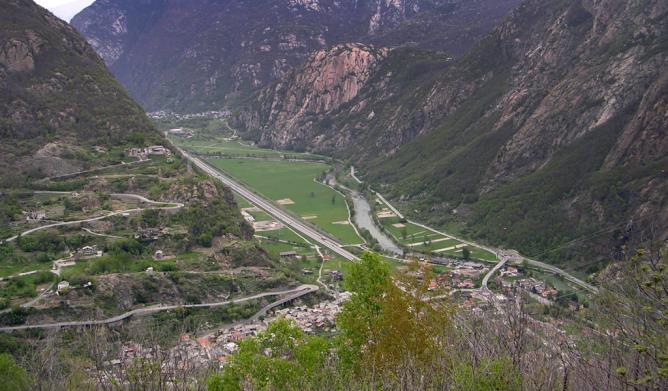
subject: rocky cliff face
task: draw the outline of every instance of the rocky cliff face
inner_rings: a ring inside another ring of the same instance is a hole
[[[85,164],[81,158],[88,152],[81,146],[98,144],[111,146],[121,144],[129,138],[159,138],[140,108],[136,105],[113,79],[96,53],[74,29],[29,0],[1,0],[0,29],[0,159],[0,178],[2,182],[19,180],[21,173],[36,176],[65,173],[78,170]]]
[[[260,112],[247,112],[251,117],[246,119],[257,125],[264,124],[263,130],[259,135],[259,142],[264,145],[286,148],[303,148],[303,143],[311,140],[315,135],[311,133],[313,121],[325,119],[348,102],[352,101],[366,85],[379,64],[387,55],[388,49],[378,49],[360,44],[342,44],[326,50],[318,51],[309,58],[304,66],[296,68],[272,88],[263,91],[257,99],[263,103],[265,109]]]
[[[239,109],[236,123],[266,145],[303,148],[350,158],[366,169],[369,179],[388,186],[387,191],[417,207],[421,214],[438,222],[463,219],[473,233],[496,243],[509,243],[534,253],[580,234],[633,219],[641,225],[653,219],[665,238],[668,228],[666,209],[668,148],[666,104],[668,5],[661,1],[630,2],[621,0],[529,0],[512,12],[511,16],[461,59],[452,61],[439,55],[408,48],[392,49],[371,67],[367,82],[347,101],[326,115],[310,111],[293,117],[294,110],[273,104],[276,95],[291,96],[307,86],[287,77],[259,94]],[[328,62],[321,59],[306,64],[304,70]],[[629,235],[617,233],[606,236],[611,240]],[[605,188],[613,185],[612,195]]]
[[[99,0],[74,18],[71,23],[88,39],[129,92],[149,110],[170,109],[181,111],[195,111],[221,107],[285,75],[293,68],[302,64],[313,52],[348,42],[366,42],[381,46],[416,45],[458,54],[469,47],[519,0],[376,0],[354,1],[316,0],[262,0],[256,1],[228,0],[216,2],[201,0],[184,1],[172,0]]]

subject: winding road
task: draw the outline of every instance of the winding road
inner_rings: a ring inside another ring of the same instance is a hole
[[[299,219],[291,215],[264,198],[259,196],[238,182],[210,166],[200,159],[192,155],[180,148],[175,146],[176,149],[187,159],[207,174],[214,178],[219,180],[249,202],[257,206],[276,219],[307,237],[321,244],[333,252],[346,259],[352,261],[359,259],[353,254],[341,247],[341,244],[332,238],[318,231],[304,223]]]
[[[45,225],[27,230],[19,234],[1,241],[0,243],[10,242],[16,240],[18,237],[28,235],[32,233],[51,228],[74,225],[102,220],[111,217],[128,213],[132,213],[150,209],[169,210],[179,209],[185,206],[181,203],[161,202],[150,200],[140,195],[132,194],[122,194],[110,194],[111,197],[133,199],[153,205],[168,205],[166,206],[159,206],[147,208],[137,208],[126,210],[112,212],[96,217],[80,220],[61,222]],[[36,191],[33,194],[53,194],[70,195],[75,192]]]
[[[182,308],[210,308],[223,306],[231,304],[237,304],[265,297],[274,296],[290,295],[264,307],[250,319],[254,320],[265,314],[271,309],[284,303],[320,289],[315,285],[302,285],[294,289],[272,292],[265,292],[237,299],[218,302],[186,305],[159,305],[132,310],[117,316],[100,320],[76,321],[50,323],[46,324],[27,325],[4,327],[0,327],[0,332],[7,332],[36,329],[49,329],[69,327],[81,327],[113,324],[135,316],[143,316],[152,314],[163,311],[167,311]]]

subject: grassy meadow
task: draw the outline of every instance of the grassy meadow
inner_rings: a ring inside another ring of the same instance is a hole
[[[263,196],[276,202],[282,200],[290,201],[283,203],[283,207],[306,220],[335,237],[345,244],[358,244],[364,242],[356,233],[353,227],[347,223],[348,217],[348,211],[344,197],[328,187],[316,182],[315,178],[327,170],[328,166],[320,163],[237,159],[209,159],[210,163],[251,187]]]

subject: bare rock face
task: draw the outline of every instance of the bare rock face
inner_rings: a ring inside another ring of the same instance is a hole
[[[203,181],[192,185],[188,185],[180,183],[172,185],[168,191],[164,195],[162,201],[173,201],[186,203],[198,201],[207,202],[220,197],[221,190],[211,181]],[[225,198],[229,198],[228,194],[224,194]]]
[[[520,124],[516,132],[499,153],[489,172],[497,181],[536,171],[564,147],[573,144],[586,135],[604,126],[617,126],[623,129],[606,159],[606,167],[651,161],[664,157],[668,146],[665,130],[665,93],[666,89],[665,52],[651,53],[649,43],[666,33],[665,11],[663,21],[651,22],[661,7],[666,8],[661,2],[648,2],[640,9],[629,3],[611,0],[600,3],[575,2],[548,26],[545,37],[527,48],[527,59],[518,64],[513,86],[502,99],[503,113],[495,129],[499,129],[507,123]],[[527,99],[534,102],[533,110],[527,112]],[[620,20],[615,15],[634,15],[628,20]],[[553,70],[551,75],[544,70]]]
[[[285,148],[294,146],[291,139],[293,134],[299,134],[303,130],[308,132],[308,120],[313,116],[325,116],[354,99],[367,83],[379,62],[386,57],[388,50],[358,44],[337,45],[331,49],[319,51],[312,55],[305,65],[295,70],[273,88],[265,91],[260,99],[267,98],[267,104],[270,108],[269,117],[262,133],[261,144],[273,145]]]
[[[34,69],[34,59],[29,45],[17,39],[12,39],[7,41],[0,50],[0,64],[4,65],[8,71],[12,72],[19,71],[30,70]]]

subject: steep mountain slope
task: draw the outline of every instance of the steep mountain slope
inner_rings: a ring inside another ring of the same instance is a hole
[[[110,147],[122,145],[130,140],[141,142],[160,138],[140,108],[134,103],[115,81],[95,52],[75,30],[42,8],[27,0],[1,0],[0,5],[3,11],[0,15],[0,92],[0,185],[11,185],[21,181],[22,173],[35,177],[76,171],[85,166],[91,147],[98,144]]]
[[[349,158],[364,168],[370,180],[382,185],[397,199],[410,203],[410,209],[439,224],[461,219],[471,234],[498,244],[509,244],[536,255],[574,239],[604,230],[593,239],[606,243],[630,237],[624,228],[635,229],[653,222],[664,239],[668,233],[667,192],[668,123],[666,94],[668,86],[667,3],[657,0],[644,2],[572,0],[551,1],[529,0],[463,58],[454,62],[432,53],[406,48],[389,51],[368,47],[362,50],[377,58],[340,71],[340,75],[365,75],[363,85],[349,85],[347,77],[334,78],[334,85],[324,90],[301,83],[326,72],[331,62],[354,53],[325,52],[242,105],[237,114],[237,124],[264,145],[326,152]],[[336,89],[340,98],[332,104],[316,106],[308,112],[295,110],[325,99]]]
[[[393,0],[336,1],[332,0],[260,0],[256,1],[230,0],[212,2],[208,0],[179,1],[175,0],[99,0],[74,18],[71,23],[85,35],[121,82],[147,110],[166,109],[194,111],[221,107],[232,100],[281,77],[295,66],[301,64],[312,52],[345,42],[367,42],[386,46],[413,45],[446,51],[455,55],[466,50],[483,34],[491,29],[499,19],[520,0]]]

